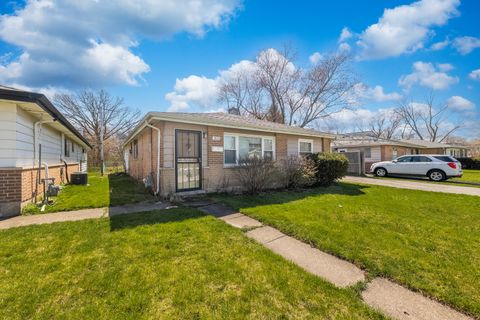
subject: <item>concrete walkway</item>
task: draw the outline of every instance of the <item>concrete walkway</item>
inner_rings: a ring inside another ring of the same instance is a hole
[[[366,280],[364,272],[351,263],[326,253],[287,235],[274,228],[267,226],[263,226],[261,222],[246,216],[220,204],[212,203],[197,208],[216,217],[235,227],[247,230],[246,235],[268,248],[277,254],[291,261],[307,271],[322,278],[340,288],[348,287]],[[376,278],[367,284],[367,289],[362,292],[362,297],[366,304],[395,319],[406,320],[460,320],[473,319],[459,312],[385,279]]]
[[[68,221],[75,221],[89,219],[94,219],[137,212],[141,212],[164,209],[171,205],[166,202],[159,203],[143,202],[142,203],[132,204],[121,206],[87,209],[71,211],[25,216],[17,216],[0,221],[0,229],[6,229],[31,225],[46,224]]]
[[[358,177],[348,176],[340,180],[344,182],[355,183],[361,183],[373,185],[387,186],[390,187],[407,189],[437,192],[457,194],[471,195],[476,196],[480,196],[480,188],[470,187],[457,186],[453,186],[442,183],[437,183],[419,182],[408,180],[398,180],[382,179],[363,177]]]

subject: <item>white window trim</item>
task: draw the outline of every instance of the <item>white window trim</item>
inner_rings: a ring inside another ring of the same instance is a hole
[[[313,139],[298,139],[298,144],[297,149],[299,157],[301,153],[300,152],[300,146],[301,142],[303,142],[310,143],[311,145],[311,152],[313,155],[314,151],[314,144]]]
[[[223,146],[224,150],[223,155],[223,163],[224,167],[233,167],[238,166],[239,154],[239,139],[240,137],[244,137],[261,138],[261,151],[262,157],[263,159],[264,151],[264,140],[272,140],[272,144],[273,160],[277,159],[276,158],[276,141],[274,136],[266,136],[260,135],[246,134],[230,133],[226,132],[224,133],[223,142]],[[225,161],[225,137],[228,137],[227,136],[231,137],[235,137],[235,155],[236,163],[234,164],[226,164]]]

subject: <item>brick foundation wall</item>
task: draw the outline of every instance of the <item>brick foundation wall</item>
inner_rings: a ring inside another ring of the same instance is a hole
[[[43,198],[43,184],[37,184],[37,180],[38,168],[13,168],[9,169],[0,169],[0,217],[11,216],[20,214],[21,208],[27,203],[35,201],[35,196],[37,196],[37,200]],[[59,165],[49,166],[49,177],[55,178],[54,185],[59,185],[62,183],[67,183],[66,174],[64,165],[58,164]],[[69,176],[73,172],[79,171],[79,163],[68,164],[68,172]],[[41,179],[45,177],[45,170],[43,167],[40,174]]]

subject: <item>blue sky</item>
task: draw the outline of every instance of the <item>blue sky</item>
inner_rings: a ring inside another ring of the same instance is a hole
[[[438,102],[451,104],[451,121],[465,121],[467,125],[463,132],[479,128],[480,82],[480,60],[480,4],[477,0],[367,1],[278,1],[202,0],[193,5],[191,0],[179,5],[180,1],[142,1],[118,0],[116,6],[105,0],[86,0],[76,4],[72,1],[41,0],[37,1],[3,1],[0,5],[2,16],[0,22],[0,83],[41,90],[49,94],[64,90],[76,90],[84,87],[105,88],[117,95],[124,97],[127,104],[144,112],[154,110],[208,111],[218,109],[209,86],[214,84],[221,70],[227,70],[233,65],[243,60],[254,60],[259,51],[271,48],[279,49],[287,42],[298,50],[297,67],[309,67],[309,57],[316,52],[324,55],[338,50],[341,43],[348,47],[354,58],[352,68],[364,86],[360,103],[355,108],[366,113],[395,106],[403,97],[418,102],[433,92]],[[338,41],[343,28],[348,31],[344,41]],[[343,121],[351,121],[351,114],[345,114]],[[181,102],[181,108],[171,108],[175,102]],[[175,89],[177,78],[181,84]]]

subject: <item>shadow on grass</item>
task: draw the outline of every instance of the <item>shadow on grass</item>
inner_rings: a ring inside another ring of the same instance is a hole
[[[366,185],[362,185],[343,183],[337,183],[328,187],[319,187],[297,190],[273,191],[256,195],[217,195],[215,198],[237,210],[258,206],[282,204],[299,200],[314,196],[316,197],[324,195],[332,195],[336,194],[340,195],[359,196],[366,194],[361,190],[371,188]]]
[[[187,220],[201,218],[207,216],[207,214],[195,209],[181,207],[183,208],[160,210],[158,210],[147,212],[126,214],[117,216],[110,217],[110,231],[114,231],[133,228],[141,226],[170,223],[179,222]]]
[[[109,200],[110,206],[117,206],[132,203],[136,203],[146,201],[154,201],[156,198],[151,194],[147,190],[142,183],[136,180],[127,174],[123,173],[112,173],[108,175],[109,185]]]

